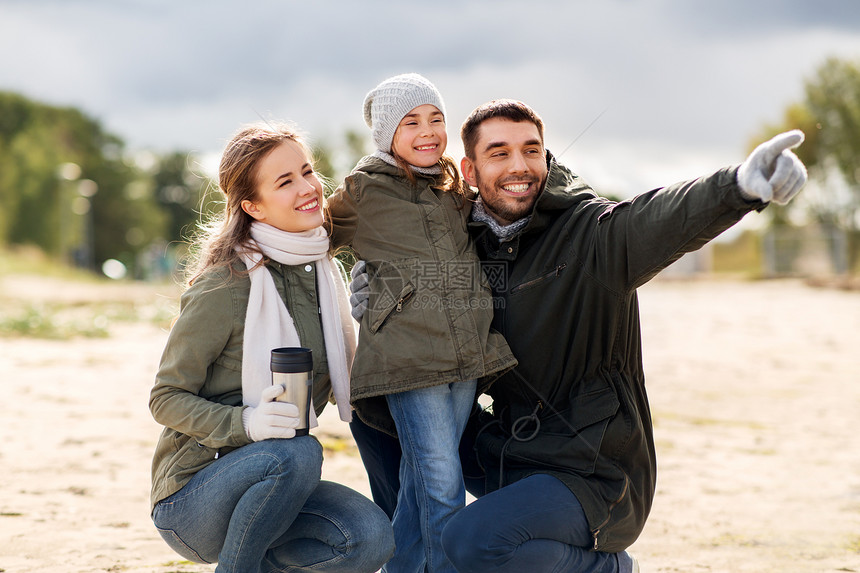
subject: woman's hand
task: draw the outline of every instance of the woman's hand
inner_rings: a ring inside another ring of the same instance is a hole
[[[295,429],[299,424],[299,412],[296,405],[285,402],[277,402],[276,400],[284,391],[284,387],[280,385],[274,385],[262,390],[260,404],[256,407],[248,407],[243,411],[242,419],[246,434],[254,442],[272,438],[288,439],[295,437]]]

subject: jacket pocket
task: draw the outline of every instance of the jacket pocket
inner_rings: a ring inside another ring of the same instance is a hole
[[[401,289],[397,295],[386,302],[385,307],[374,309],[376,312],[368,312],[370,321],[369,328],[372,333],[378,332],[393,313],[401,311],[404,303],[409,300],[414,292],[414,287],[410,282]]]
[[[410,278],[415,269],[419,259],[406,259],[392,263],[381,263],[378,268],[370,283],[371,293],[367,310],[365,314],[370,332],[374,333],[378,332],[393,314],[402,310],[403,306],[413,295],[416,289]]]
[[[230,356],[223,353],[215,360],[215,364],[233,372],[242,372],[242,362],[238,359]]]
[[[550,271],[512,287],[510,290],[511,295],[537,287],[550,280],[559,276],[566,267],[566,263],[561,263]]]
[[[540,416],[540,426],[533,440],[527,441],[512,441],[507,450],[507,457],[513,460],[519,460],[586,475],[593,473],[602,448],[605,433],[610,421],[619,409],[619,400],[613,389],[604,384],[601,389],[589,391],[572,396],[569,408]]]
[[[179,448],[172,461],[173,470],[170,473],[178,475],[192,475],[204,468],[218,457],[218,450],[201,445],[196,440],[184,435],[185,440]]]

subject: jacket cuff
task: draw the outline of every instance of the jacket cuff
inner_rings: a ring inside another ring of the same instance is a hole
[[[749,199],[745,197],[741,191],[738,181],[737,174],[741,164],[737,164],[723,169],[717,173],[720,178],[719,187],[726,190],[726,200],[731,207],[740,211],[746,212],[755,211],[760,212],[770,203],[755,199]]]

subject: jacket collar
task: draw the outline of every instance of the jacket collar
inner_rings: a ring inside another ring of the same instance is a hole
[[[368,155],[359,160],[352,172],[359,171],[370,174],[382,174],[394,177],[405,177],[401,168],[395,165],[393,165],[374,155]],[[414,171],[414,175],[419,179],[424,178],[433,181],[437,180],[438,174],[431,174]]]
[[[543,231],[558,214],[554,212],[567,210],[574,205],[598,197],[590,186],[568,168],[557,162],[551,152],[546,150],[547,158],[548,174],[544,188],[535,202],[531,220],[524,230],[523,234]]]
[[[498,250],[498,257],[515,259],[520,237],[535,233],[539,233],[548,227],[560,211],[564,211],[581,202],[591,200],[597,197],[596,193],[577,175],[558,162],[548,149],[546,152],[548,173],[545,185],[534,204],[530,220],[522,230],[504,243],[504,249],[499,249],[498,241],[486,223],[475,221],[470,221],[469,226],[475,234],[484,237],[485,246],[493,245],[492,251]],[[486,240],[491,236],[493,240],[487,245]]]

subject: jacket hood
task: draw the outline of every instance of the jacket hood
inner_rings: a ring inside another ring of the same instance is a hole
[[[403,170],[399,167],[391,164],[378,157],[372,155],[368,155],[359,160],[353,170],[353,173],[358,171],[370,174],[380,174],[395,177],[405,177]],[[424,178],[434,180],[439,176],[415,171],[413,171],[414,176],[418,179]]]
[[[521,233],[527,233],[544,230],[552,219],[554,211],[565,210],[576,204],[596,199],[598,196],[590,186],[580,177],[564,166],[557,162],[551,152],[546,150],[548,172],[547,179],[543,189],[535,202],[531,219]]]
[[[353,172],[359,171],[367,173],[379,173],[389,175],[397,175],[401,173],[401,170],[397,167],[389,164],[379,158],[372,155],[368,155],[361,158],[357,163],[353,170]]]

